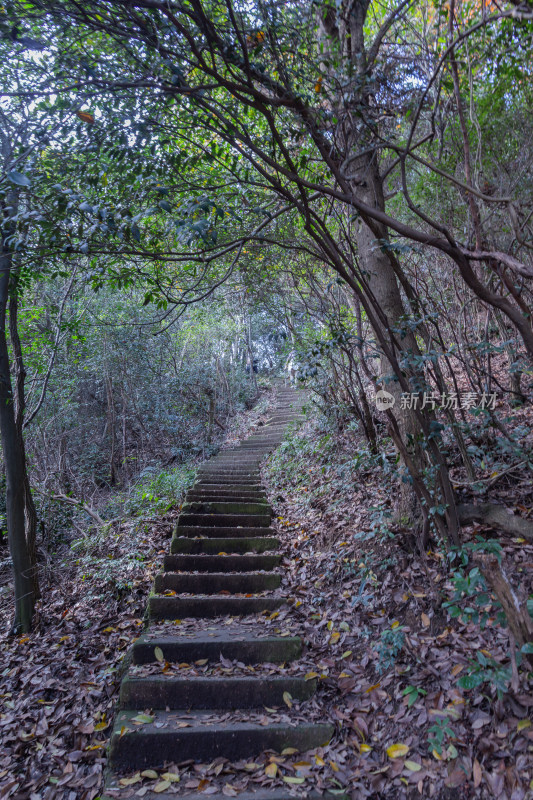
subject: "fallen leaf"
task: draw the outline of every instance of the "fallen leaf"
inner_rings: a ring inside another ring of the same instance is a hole
[[[158,779],[159,775],[156,771],[151,769],[146,769],[148,770],[145,770],[140,773],[142,777],[144,777],[152,779]]]
[[[393,759],[401,757],[406,755],[409,751],[409,747],[402,743],[396,743],[389,746],[386,751],[389,758]]]
[[[139,772],[138,771],[135,775],[129,778],[121,778],[118,783],[122,786],[129,786],[141,781],[141,776]]]
[[[161,775],[162,780],[170,781],[171,783],[175,783],[180,782],[180,778],[179,774],[175,773],[166,772]]]
[[[473,779],[474,787],[477,788],[480,786],[482,779],[482,769],[479,761],[475,758],[473,765]]]
[[[292,708],[293,704],[292,702],[292,698],[291,694],[287,691],[286,690],[283,694],[283,700],[288,707],[288,708]]]

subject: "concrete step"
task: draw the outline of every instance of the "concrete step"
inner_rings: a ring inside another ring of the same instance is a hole
[[[253,470],[245,468],[237,468],[229,466],[213,464],[198,472],[198,478],[200,479],[206,476],[218,476],[232,478],[244,478],[248,483],[251,479],[255,479],[255,483],[261,483],[261,478],[258,470]],[[239,482],[237,479],[235,482]]]
[[[295,677],[271,676],[221,677],[216,676],[198,677],[169,677],[162,675],[145,677],[126,676],[121,685],[119,703],[121,708],[126,709],[148,708],[153,709],[223,709],[228,710],[280,706],[284,705],[283,694],[288,691],[294,700],[303,701],[310,698],[316,692],[316,681]]]
[[[238,800],[296,800],[342,800],[350,800],[350,795],[339,790],[335,790],[335,792],[313,790],[298,786],[298,794],[291,793],[291,789],[282,789],[260,790],[249,789],[238,793]],[[142,795],[144,800],[176,800],[177,795],[173,793],[157,793],[149,791]],[[179,800],[198,800],[199,795],[190,793],[179,793]],[[220,792],[208,794],[209,800],[227,800],[227,796]],[[114,795],[109,796],[104,794],[100,798],[100,800],[117,800]],[[113,788],[114,784],[109,787]]]
[[[233,482],[231,483],[214,483],[198,482],[190,489],[193,491],[216,491],[220,490],[226,492],[237,492],[252,493],[250,492],[264,493],[264,489],[261,484],[241,484]]]
[[[171,554],[164,557],[164,570],[170,572],[182,571],[197,572],[239,572],[270,571],[280,565],[282,555],[276,554],[198,555],[189,554],[185,555]]]
[[[261,480],[259,474],[251,474],[247,472],[238,472],[217,468],[210,471],[206,471],[198,475],[197,482],[202,483],[222,483],[226,482],[243,485],[248,484],[252,484],[256,485],[260,484]]]
[[[241,570],[235,574],[228,574],[220,572],[203,572],[199,574],[184,574],[166,571],[156,576],[154,589],[157,594],[162,594],[170,590],[179,593],[197,593],[207,595],[229,592],[233,594],[251,594],[278,589],[281,583],[281,576],[276,573],[245,572]],[[243,556],[235,556],[235,561]]]
[[[243,616],[260,614],[266,611],[272,612],[284,605],[286,599],[270,597],[237,597],[214,595],[206,597],[200,596],[191,597],[169,596],[150,596],[148,603],[149,616],[155,620],[193,618],[213,618],[221,616]]]
[[[254,635],[244,626],[227,626],[200,631],[187,632],[186,636],[177,634],[172,636],[143,634],[133,645],[133,664],[153,663],[157,660],[154,651],[157,646],[163,653],[164,659],[170,662],[189,663],[206,658],[211,662],[219,662],[221,657],[228,660],[236,660],[246,664],[273,663],[291,662],[300,658],[302,651],[302,642],[299,637],[261,636]]]
[[[279,547],[279,539],[274,537],[226,538],[207,538],[197,539],[185,537],[176,537],[171,540],[171,553],[180,554],[211,554],[216,555],[222,552],[230,554],[237,553],[248,553],[252,552],[261,553],[268,551],[275,550]]]
[[[237,502],[230,500],[207,500],[203,501],[194,501],[183,503],[181,514],[217,514],[226,515],[230,514],[245,515],[260,515],[268,517],[270,523],[271,509],[267,502]]]
[[[226,490],[219,488],[217,490],[209,489],[204,489],[197,487],[192,489],[187,493],[186,498],[187,502],[198,501],[215,501],[219,499],[224,502],[228,501],[235,502],[267,502],[264,493],[256,492],[246,492],[242,490],[238,492],[230,490]]]
[[[174,533],[175,537],[196,537],[233,538],[268,537],[277,535],[277,531],[272,528],[261,528],[245,526],[215,526],[210,524],[205,526],[195,525],[180,525],[175,528]]]
[[[175,713],[158,711],[153,715],[153,722],[141,724],[133,722],[138,713],[135,709],[118,713],[110,743],[109,762],[114,769],[140,769],[160,767],[166,762],[175,761],[179,753],[178,761],[193,760],[197,762],[210,761],[218,757],[224,757],[234,761],[259,754],[266,750],[274,750],[279,752],[288,747],[303,751],[326,745],[332,737],[334,730],[332,725],[326,724],[301,723],[296,725],[275,722],[267,726],[243,721],[217,723],[216,718],[203,721],[201,713],[187,715],[187,720],[182,720],[188,727],[179,728],[180,721]]]
[[[221,527],[239,527],[266,528],[270,527],[271,517],[270,513],[266,514],[233,514],[215,513],[211,514],[193,513],[181,513],[178,521],[180,526]]]
[[[211,474],[207,473],[203,476],[199,476],[194,486],[215,485],[219,486],[223,485],[243,487],[249,486],[254,488],[261,485],[258,478],[243,478],[239,476],[224,475],[217,472]]]

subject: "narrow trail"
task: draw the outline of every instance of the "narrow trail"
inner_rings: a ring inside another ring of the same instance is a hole
[[[259,466],[262,459],[281,442],[287,425],[298,419],[302,404],[298,391],[288,387],[278,388],[277,405],[266,425],[233,449],[223,451],[203,465],[183,507],[162,572],[156,577],[154,594],[149,600],[150,628],[133,645],[131,669],[121,684],[120,703],[111,740],[106,797],[125,797],[119,774],[130,771],[162,768],[167,762],[209,762],[221,756],[232,761],[256,756],[268,749],[279,753],[289,747],[301,752],[326,744],[334,733],[331,724],[301,721],[265,722],[264,712],[274,706],[283,706],[287,696],[303,703],[299,709],[305,714],[305,701],[315,693],[317,683],[298,675],[250,676],[211,674],[187,678],[165,673],[164,662],[214,664],[233,660],[248,665],[297,661],[303,648],[300,637],[268,635],[254,624],[253,615],[274,613],[286,603],[279,589],[281,583],[279,543],[271,526],[271,512],[260,482]],[[294,795],[289,789],[240,793],[242,800],[283,800]],[[144,799],[176,797],[177,783],[172,794],[144,792]],[[140,665],[164,667],[153,674],[139,674]],[[180,796],[199,796],[184,789]],[[184,627],[179,621],[193,622]]]

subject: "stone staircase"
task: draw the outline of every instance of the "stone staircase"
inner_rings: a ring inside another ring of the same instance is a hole
[[[279,543],[271,526],[271,511],[260,482],[259,463],[281,440],[287,425],[298,418],[301,405],[297,390],[280,386],[277,393],[278,404],[265,425],[234,449],[223,450],[199,469],[197,481],[188,494],[171,541],[170,554],[164,558],[164,571],[156,577],[154,595],[149,598],[150,628],[133,644],[132,668],[121,684],[120,704],[110,744],[109,762],[112,770],[107,783],[108,797],[117,796],[120,772],[162,768],[167,762],[210,761],[220,756],[234,761],[259,755],[262,751],[290,748],[303,751],[327,744],[334,731],[330,724],[297,721],[257,723],[251,711],[284,707],[285,695],[302,702],[314,694],[316,682],[292,675],[225,676],[217,673],[204,676],[181,677],[178,670],[166,675],[162,669],[150,675],[136,675],[135,666],[162,663],[190,665],[202,660],[215,665],[223,659],[246,664],[295,662],[302,652],[300,637],[270,635],[264,626],[252,624],[251,615],[271,614],[284,605],[285,599],[280,592],[281,576],[278,570],[281,557],[275,553]],[[282,800],[289,795],[288,791],[264,792],[265,800]],[[194,622],[184,628],[176,620]],[[166,796],[147,792],[145,798]]]

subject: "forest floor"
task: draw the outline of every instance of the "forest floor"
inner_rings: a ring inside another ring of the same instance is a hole
[[[351,431],[335,437],[310,421],[300,432],[300,440],[280,449],[265,474],[284,544],[286,589],[294,602],[286,614],[295,623],[291,629],[304,633],[308,643],[305,657],[321,677],[315,708],[323,721],[326,708],[338,732],[318,766],[342,786],[349,785],[357,798],[438,798],[442,800],[484,799],[517,800],[533,797],[533,674],[520,669],[515,690],[510,689],[509,633],[498,623],[498,611],[491,598],[485,606],[488,618],[483,628],[474,618],[452,617],[445,605],[457,591],[443,549],[433,546],[422,558],[408,549],[413,545],[407,531],[392,527],[392,490],[382,465],[360,463],[354,472],[354,457],[362,443]],[[532,546],[523,539],[501,538],[502,561],[512,585],[531,590]],[[521,475],[502,480],[498,492],[507,505],[532,508],[531,481]],[[487,528],[478,524],[462,530],[465,544],[498,536]],[[476,603],[463,599],[463,610]],[[472,689],[460,687],[461,677]]]
[[[295,796],[309,788],[337,790],[349,786],[353,798],[398,799],[406,798],[528,800],[533,779],[533,694],[525,672],[520,670],[516,690],[509,689],[509,641],[493,607],[483,628],[472,619],[452,618],[441,602],[452,598],[455,587],[443,552],[435,547],[422,558],[406,549],[407,537],[390,526],[391,483],[382,466],[362,460],[354,472],[354,453],[361,444],[351,430],[333,437],[312,418],[289,443],[281,446],[263,470],[282,543],[285,592],[290,603],[280,611],[248,622],[281,633],[300,633],[307,642],[302,659],[288,669],[319,677],[319,688],[312,701],[268,713],[334,721],[337,732],[329,745],[302,756],[298,754],[264,755],[252,762],[176,765],[182,781],[165,790],[169,793],[224,794],[231,797],[248,788],[288,787]],[[142,628],[147,599],[179,510],[178,506],[161,515],[139,517],[87,539],[84,550],[63,542],[47,566],[36,630],[30,635],[2,641],[0,705],[0,797],[18,800],[92,800],[102,792],[106,752],[126,651]],[[533,564],[533,547],[522,540],[503,538],[503,560],[512,584],[523,583]],[[227,438],[237,442],[260,423],[267,401],[240,419]],[[498,486],[503,497],[512,487],[514,502],[531,508],[531,487],[508,476]],[[241,673],[244,666],[230,662],[217,665],[187,665],[189,673]],[[140,798],[156,785],[160,775],[134,776],[127,793]],[[474,525],[465,531],[469,540],[489,535],[484,527]],[[4,631],[9,627],[11,610],[7,601],[0,610]],[[463,689],[458,682],[469,674],[475,687]],[[270,664],[264,672],[276,672],[281,667]]]
[[[146,512],[97,532],[89,530],[83,538],[75,531],[56,542],[53,549],[40,546],[42,560],[41,583],[42,598],[38,604],[35,629],[31,634],[13,638],[7,636],[13,617],[12,590],[9,567],[3,567],[0,583],[0,630],[5,632],[0,639],[0,797],[16,800],[91,800],[102,793],[107,747],[124,667],[124,658],[132,642],[142,632],[148,597],[155,577],[160,570],[179,511],[179,503],[163,514]],[[233,445],[250,434],[265,417],[271,395],[270,390],[265,390],[253,409],[234,418],[221,439],[221,446]]]

